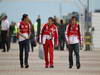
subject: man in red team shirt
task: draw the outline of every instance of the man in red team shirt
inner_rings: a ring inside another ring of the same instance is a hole
[[[18,31],[19,45],[19,50],[20,52],[19,53],[20,65],[22,69],[24,66],[25,63],[25,68],[28,68],[29,66],[28,62],[29,52],[29,45],[30,31],[30,26],[29,19],[27,14],[23,14],[22,20],[18,25]],[[23,52],[25,56],[24,64],[23,61]]]
[[[74,15],[71,19],[70,25],[69,23],[66,29],[66,35],[65,33],[66,39],[67,40],[69,47],[68,45],[69,49],[69,68],[72,68],[73,64],[73,50],[75,52],[76,58],[76,65],[78,70],[80,67],[80,62],[79,49],[79,44],[81,44],[81,40],[80,31],[79,24],[77,24],[77,19]]]
[[[42,43],[44,48],[45,60],[45,68],[51,67],[49,68],[54,68],[54,65],[52,64],[54,64],[53,60],[54,56],[53,58],[54,54],[53,56],[54,46],[57,46],[58,44],[58,38],[57,27],[54,25],[54,21],[52,17],[49,17],[48,19],[48,23],[47,23],[43,26],[41,35],[42,37]],[[48,59],[48,52],[50,56],[50,62]]]

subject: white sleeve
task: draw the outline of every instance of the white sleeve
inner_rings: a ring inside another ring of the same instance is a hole
[[[19,28],[20,24],[20,23],[21,22],[17,23],[17,28]]]
[[[7,30],[8,28],[9,30],[10,26],[9,21],[6,21]]]
[[[68,32],[68,26],[69,26],[68,24],[66,28],[65,35],[66,41],[68,41],[68,37],[67,32],[68,34],[67,30]]]

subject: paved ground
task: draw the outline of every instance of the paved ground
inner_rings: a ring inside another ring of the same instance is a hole
[[[13,44],[10,52],[2,53],[0,49],[0,75],[100,75],[100,49],[96,49],[93,51],[82,51],[80,52],[81,58],[81,69],[77,70],[75,66],[75,63],[73,69],[69,69],[68,66],[68,51],[55,51],[55,59],[54,57],[55,63],[54,61],[55,65],[55,68],[51,69],[45,69],[44,66],[43,62],[45,61],[39,59],[38,56],[38,48],[35,48],[35,52],[31,53],[33,52],[30,52],[30,57],[29,61],[30,67],[27,69],[21,69],[19,65],[19,61],[18,58],[19,54],[17,53],[19,53],[18,49],[18,45],[17,44]],[[74,59],[75,61],[75,58]]]

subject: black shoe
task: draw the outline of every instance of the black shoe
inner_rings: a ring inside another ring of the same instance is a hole
[[[6,51],[9,52],[9,50]]]
[[[78,64],[77,69],[80,69],[80,65],[79,66]]]
[[[6,52],[4,49],[2,52]]]
[[[70,70],[72,67],[72,65],[70,65],[69,68]]]
[[[29,65],[26,65],[25,68],[29,68]]]
[[[10,48],[7,48],[7,52],[9,52]]]
[[[22,68],[25,66],[21,65],[21,69]]]
[[[62,48],[59,50],[64,51],[64,49]]]
[[[45,66],[45,68],[48,68],[48,66]]]
[[[50,66],[50,68],[54,68],[54,66]]]

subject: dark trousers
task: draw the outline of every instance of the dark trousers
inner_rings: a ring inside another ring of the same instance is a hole
[[[30,38],[31,49],[33,53],[34,50],[34,42],[35,44],[34,39],[33,37],[31,40]]]
[[[2,43],[3,51],[6,51],[6,48],[8,52],[10,48],[10,41],[8,36],[7,35],[7,31],[1,31],[1,37]]]
[[[14,35],[13,37],[12,35],[13,43],[14,43],[18,42],[17,41],[16,35]]]
[[[19,43],[19,48],[20,52],[19,55],[20,61],[20,65],[23,66],[23,57],[24,59],[23,54],[25,52],[24,56],[25,54],[24,64],[27,65],[28,65],[28,61],[29,53],[29,40],[28,39],[20,42]]]
[[[62,39],[59,39],[59,42],[60,50],[64,50],[65,41],[63,37]]]
[[[73,66],[73,51],[74,51],[76,58],[76,66],[79,66],[80,65],[80,61],[79,50],[79,44],[77,43],[75,44],[69,44],[69,65],[72,66]]]

